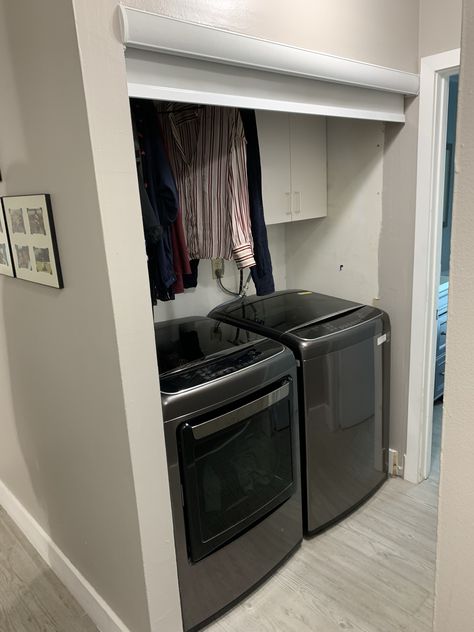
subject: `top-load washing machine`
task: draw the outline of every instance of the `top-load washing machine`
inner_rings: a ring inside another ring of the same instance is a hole
[[[156,324],[155,329],[176,551],[184,630],[197,629],[239,600],[266,578],[299,546],[303,536],[299,462],[298,415],[295,359],[291,351],[278,342],[209,318],[192,317]]]
[[[211,317],[264,335],[279,341],[291,348],[297,360],[300,421],[302,484],[305,533],[310,535],[318,532],[340,519],[367,499],[387,478],[389,427],[389,383],[390,327],[388,315],[380,309],[304,290],[286,290],[262,297],[250,296],[221,305],[211,311]]]

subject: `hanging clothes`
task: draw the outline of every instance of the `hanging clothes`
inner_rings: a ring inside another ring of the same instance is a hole
[[[255,110],[241,109],[240,114],[244,129],[246,141],[247,173],[249,197],[251,228],[256,265],[251,268],[251,274],[256,290],[257,295],[264,295],[274,292],[275,288],[270,251],[269,250],[267,232],[264,215],[260,155]]]
[[[176,280],[172,288],[175,294],[183,293],[185,288],[185,279],[192,273],[182,220],[182,214],[180,209],[175,222],[171,227],[171,234],[173,254],[173,262]]]
[[[234,258],[239,268],[255,266],[250,221],[244,130],[238,109],[209,106],[196,106],[169,104],[166,108],[160,110],[163,129],[170,154],[171,164],[176,178],[184,219],[187,243],[191,259]]]
[[[183,284],[185,289],[189,289],[197,287],[198,281],[198,273],[199,259],[190,259],[190,274],[183,274]]]
[[[136,150],[137,160],[137,171],[140,200],[145,237],[146,244],[151,246],[155,245],[158,241],[162,239],[163,229],[149,199],[143,177],[143,173],[139,146]]]
[[[153,305],[159,300],[170,300],[174,298],[173,286],[176,281],[176,275],[174,271],[171,226],[176,220],[179,208],[178,192],[174,178],[164,146],[158,118],[152,101],[132,98],[130,101],[133,124],[140,153],[141,171],[146,194],[155,215],[156,225],[161,227],[162,233],[160,240],[146,240],[151,291]],[[153,221],[149,217],[149,207],[144,212],[142,204],[142,212],[147,214],[147,218],[144,222],[145,226],[145,234],[147,237],[147,223],[153,226]]]
[[[147,245],[154,245],[162,238],[163,230],[158,217],[152,206],[146,190],[143,173],[142,154],[138,138],[138,134],[134,120],[132,117],[132,124],[137,172],[139,192],[145,238]]]
[[[170,230],[171,232],[171,239],[173,258],[173,264],[176,280],[172,287],[172,294],[178,294],[183,293],[186,286],[185,279],[189,277],[192,272],[190,262],[189,254],[184,231],[181,208],[179,206],[175,222],[171,224]],[[167,168],[171,169],[169,162],[169,149],[164,141],[163,132],[159,124],[160,132],[160,137],[165,145],[165,149],[168,162],[166,163]],[[156,110],[154,115],[158,116]]]

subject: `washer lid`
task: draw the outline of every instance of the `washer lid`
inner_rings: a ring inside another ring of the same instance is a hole
[[[223,355],[234,352],[240,347],[262,340],[260,335],[205,317],[190,317],[155,323],[155,337],[160,375],[164,375],[172,371],[180,370],[218,355]]]
[[[235,324],[241,323],[255,330],[275,336],[275,331],[283,333],[339,315],[360,308],[360,304],[335,297],[304,290],[287,290],[277,292],[263,297],[255,296],[246,297],[217,307],[209,315],[215,318],[221,318]]]
[[[208,318],[192,317],[155,324],[155,334],[160,376],[160,384],[162,393],[172,394],[196,388],[226,377],[236,372],[271,358],[281,353],[285,348],[279,343],[262,337],[255,333],[221,322]]]
[[[291,337],[309,341],[323,338],[346,331],[353,328],[381,317],[382,313],[380,309],[370,306],[360,306],[362,307],[341,314],[331,319],[323,320],[288,332],[287,337],[289,340]]]

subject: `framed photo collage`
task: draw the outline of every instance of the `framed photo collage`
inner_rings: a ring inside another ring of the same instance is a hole
[[[0,211],[0,274],[21,279],[56,288],[63,288],[63,283],[50,198],[48,194],[18,196],[6,196],[2,198],[2,207]]]

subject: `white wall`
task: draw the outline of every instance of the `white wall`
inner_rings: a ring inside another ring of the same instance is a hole
[[[474,425],[473,421],[474,399],[473,383],[474,333],[472,327],[472,316],[474,309],[474,218],[472,211],[474,200],[474,181],[472,177],[472,167],[474,163],[474,120],[472,114],[474,108],[474,0],[464,0],[457,138],[455,186],[451,248],[450,289],[448,320],[446,378],[444,402],[438,534],[437,566],[434,632],[472,630],[474,615],[474,603],[471,596],[474,583],[474,480],[472,474],[472,452],[474,444]]]
[[[185,290],[184,294],[177,295],[174,301],[159,302],[154,311],[156,322],[189,316],[206,316],[212,308],[233,298],[220,290],[215,279],[212,278],[211,264],[210,260],[204,260],[199,263],[198,287],[190,290]],[[276,290],[286,289],[285,225],[280,225],[267,226],[269,246],[272,262]],[[238,291],[239,276],[234,262],[225,261],[225,275],[223,279],[224,286],[232,291]],[[247,294],[255,294],[255,286],[251,280]],[[248,275],[248,270],[244,270],[244,283]]]
[[[382,196],[384,125],[378,122],[336,119],[328,119],[327,155],[328,163],[328,217],[287,224],[287,287],[310,289],[373,305],[379,294],[378,263],[379,240],[382,220]]]

